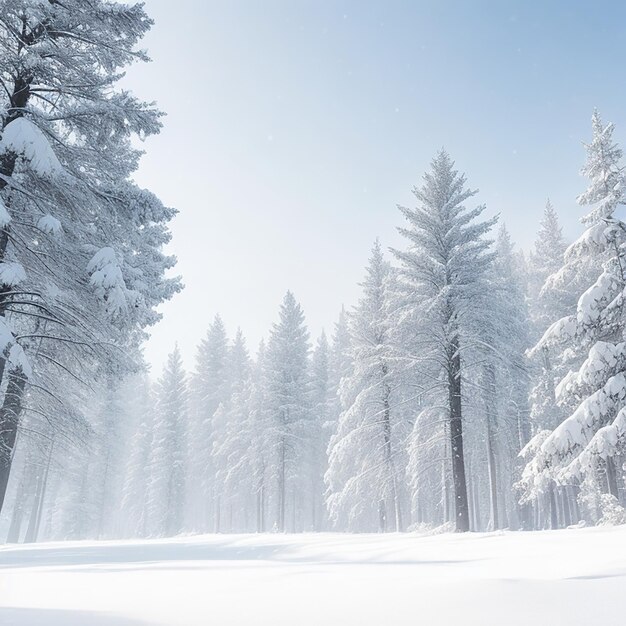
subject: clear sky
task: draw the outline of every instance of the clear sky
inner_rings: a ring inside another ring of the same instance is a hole
[[[548,195],[561,215],[567,236],[575,237],[581,212],[574,202],[585,182],[577,175],[585,157],[581,142],[590,137],[590,117],[594,106],[617,125],[617,141],[626,140],[626,3],[616,0],[509,1],[291,0],[147,0],[144,5],[157,24],[144,42],[154,62],[130,70],[127,83],[137,95],[156,102],[167,114],[162,134],[148,141],[137,180],[181,212],[174,223],[171,251],[177,255],[186,290],[161,308],[165,319],[154,329],[145,354],[157,371],[177,340],[191,368],[197,343],[218,311],[232,335],[240,325],[253,351],[274,320],[285,290],[291,289],[302,304],[313,336],[332,327],[341,306],[354,304],[371,245],[378,235],[385,247],[399,243],[395,228],[403,222],[395,204],[411,204],[412,192],[434,153],[445,145],[490,213],[500,213],[518,246],[530,248]]]

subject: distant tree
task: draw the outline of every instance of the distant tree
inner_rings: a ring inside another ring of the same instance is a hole
[[[363,293],[358,305],[350,317],[350,330],[353,366],[352,372],[342,379],[341,393],[345,409],[340,416],[329,446],[329,466],[325,476],[328,489],[327,502],[331,519],[336,523],[345,524],[350,528],[366,530],[401,530],[403,525],[399,491],[403,468],[398,461],[398,428],[393,403],[393,374],[390,363],[389,345],[388,288],[390,269],[388,262],[384,260],[378,240],[373,248],[362,289]]]
[[[240,530],[245,529],[247,509],[250,505],[253,489],[250,473],[250,466],[254,463],[250,417],[251,363],[243,335],[239,329],[228,352],[225,365],[227,374],[228,392],[213,416],[213,465],[215,469],[216,513],[216,530],[226,529],[232,532],[236,527]]]
[[[215,492],[213,458],[212,453],[214,441],[214,416],[220,405],[228,398],[229,387],[227,363],[228,353],[228,340],[223,322],[217,314],[205,337],[200,343],[197,350],[195,371],[191,379],[191,435],[189,443],[190,470],[191,478],[188,488],[189,527],[201,531],[215,530],[218,523]]]
[[[316,342],[311,361],[311,401],[310,456],[308,461],[311,486],[311,529],[320,531],[325,524],[324,487],[324,475],[327,468],[327,457],[326,453],[327,443],[325,433],[328,425],[332,420],[332,414],[333,398],[331,394],[330,347],[324,330]]]
[[[276,484],[276,527],[280,532],[289,528],[293,531],[302,526],[305,508],[310,501],[310,488],[305,479],[303,470],[311,440],[310,391],[308,365],[309,335],[305,325],[304,313],[289,290],[284,298],[279,311],[279,319],[272,329],[267,349],[266,373],[267,395],[267,407],[272,419],[271,431],[268,435],[272,454],[267,470]],[[291,520],[287,520],[287,514],[291,514]]]
[[[179,349],[176,347],[169,357],[156,387],[156,404],[152,446],[149,465],[148,502],[147,502],[149,534],[159,536],[170,536],[180,533],[183,528],[183,512],[185,493],[185,471],[186,429],[188,412],[187,383]]]
[[[121,508],[124,514],[124,534],[132,537],[136,536],[145,537],[148,531],[147,524],[147,501],[151,451],[155,413],[155,404],[150,383],[144,376],[138,376],[132,379],[133,395],[128,398],[128,410],[133,426],[129,447],[128,455],[124,468],[124,479],[122,493]]]

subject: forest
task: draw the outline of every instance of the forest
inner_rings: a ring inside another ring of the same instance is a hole
[[[337,303],[337,321],[327,334],[310,335],[296,285],[287,285],[274,322],[260,346],[248,346],[243,333],[216,315],[198,341],[195,363],[188,371],[176,347],[161,372],[150,372],[141,347],[161,315],[157,307],[183,289],[168,247],[175,211],[132,180],[142,154],[138,140],[160,132],[162,112],[119,86],[125,68],[148,57],[138,46],[152,24],[142,5],[80,0],[1,0],[0,15],[0,540],[14,543],[56,540],[172,537],[178,534],[342,531],[352,532],[533,530],[626,523],[626,316],[626,224],[621,220],[626,193],[623,153],[614,137],[614,126],[594,110],[580,154],[581,192],[576,201],[582,215],[578,238],[568,242],[561,231],[558,208],[547,201],[532,250],[518,248],[502,219],[475,202],[473,185],[445,149],[434,154],[429,169],[413,181],[413,204],[380,209],[395,212],[403,246],[386,248],[384,232],[372,244],[356,303]]]

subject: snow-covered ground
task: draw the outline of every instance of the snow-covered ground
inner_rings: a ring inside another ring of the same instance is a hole
[[[220,626],[400,626],[439,625],[480,626],[621,626],[626,623],[626,527],[537,532],[423,536],[413,535],[219,535],[152,541],[76,542],[0,547],[0,625],[100,626],[185,625]]]

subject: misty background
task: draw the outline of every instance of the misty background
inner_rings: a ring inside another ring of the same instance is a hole
[[[384,247],[397,244],[398,204],[413,206],[412,192],[436,151],[444,145],[490,214],[500,213],[518,246],[529,249],[548,196],[559,213],[568,240],[582,232],[578,220],[583,212],[574,201],[585,185],[577,173],[585,160],[580,138],[590,138],[589,119],[595,105],[607,119],[619,119],[626,93],[622,66],[626,45],[621,33],[626,7],[606,2],[528,3],[517,1],[382,2],[274,0],[218,2],[147,0],[146,9],[156,23],[143,42],[154,62],[132,67],[126,81],[139,98],[154,99],[167,114],[162,134],[149,138],[136,180],[181,212],[174,222],[171,249],[187,289],[162,307],[164,319],[153,331],[145,353],[156,375],[177,339],[186,365],[192,368],[195,346],[217,312],[227,321],[230,335],[240,326],[253,350],[275,320],[283,293],[290,287],[302,304],[312,334],[331,329],[341,305],[352,306],[373,239],[379,235]],[[616,141],[625,141],[623,124],[617,125]]]

